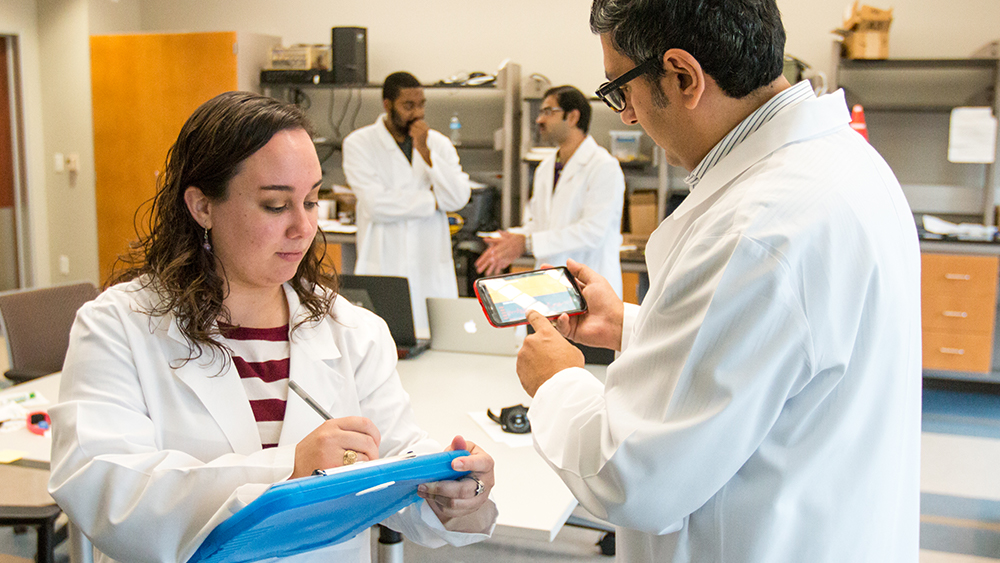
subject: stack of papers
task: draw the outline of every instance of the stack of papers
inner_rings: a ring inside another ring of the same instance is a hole
[[[980,241],[992,241],[997,232],[997,227],[979,224],[967,223],[955,224],[931,215],[923,215],[923,228],[927,231],[931,233],[947,236],[952,236],[961,240]]]

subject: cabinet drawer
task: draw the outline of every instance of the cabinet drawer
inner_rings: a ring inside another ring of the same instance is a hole
[[[941,254],[922,254],[922,290],[925,295],[934,294],[992,295],[995,300],[1000,260],[995,256],[964,256]]]
[[[992,333],[994,323],[996,302],[995,295],[969,295],[962,292],[944,292],[932,293],[925,290],[922,293],[922,323],[925,328],[940,329],[951,332],[962,333],[979,333],[988,334]]]
[[[931,330],[923,330],[923,368],[934,370],[977,372],[984,373],[991,371],[992,353],[992,335],[976,334],[965,334],[959,335]]]

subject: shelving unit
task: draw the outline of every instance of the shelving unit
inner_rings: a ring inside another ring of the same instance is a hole
[[[426,120],[432,128],[447,135],[449,118],[456,112],[462,121],[462,143],[457,146],[464,170],[475,180],[499,187],[501,195],[501,223],[504,228],[511,227],[517,207],[516,199],[520,191],[517,164],[519,160],[521,95],[520,65],[510,62],[499,70],[493,83],[479,86],[425,85],[424,90],[428,99]],[[332,83],[332,73],[325,71],[261,71],[261,88],[265,94],[296,103],[303,107],[317,131],[315,140],[317,148],[329,150],[329,157],[324,162],[324,172],[334,183],[345,184],[340,160],[331,158],[341,151],[343,138],[353,130],[371,123],[382,113],[381,84],[348,85]]]
[[[996,191],[999,181],[997,164],[957,164],[946,161],[950,112],[958,106],[987,106],[993,108],[994,115],[1000,115],[1000,60],[993,58],[972,58],[967,59],[922,59],[854,60],[838,59],[831,83],[843,88],[849,105],[860,104],[864,107],[871,142],[887,160],[899,179],[914,212],[952,215],[989,225],[994,225]]]
[[[662,149],[655,145],[649,137],[644,134],[640,144],[640,158],[634,161],[628,161],[620,163],[626,178],[627,195],[637,190],[655,190],[657,194],[657,217],[660,221],[665,217],[667,205],[671,194],[686,192],[688,187],[683,183],[683,172],[667,164]],[[532,172],[537,162],[526,157],[532,149],[540,145],[538,128],[535,122],[543,100],[539,97],[525,97],[522,103],[520,136],[521,142],[520,185],[520,200],[527,203],[530,193]],[[611,111],[603,102],[596,98],[591,98],[592,113],[589,133],[594,137],[598,144],[610,150],[610,130],[643,130],[638,126],[628,126],[622,123],[618,115]]]

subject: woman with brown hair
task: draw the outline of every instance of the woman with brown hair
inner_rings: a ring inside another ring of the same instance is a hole
[[[110,288],[79,311],[63,370],[59,404],[50,410],[54,427],[50,493],[107,560],[186,561],[212,529],[277,482],[309,475],[315,470],[394,455],[406,450],[430,452],[442,449],[418,428],[395,369],[395,348],[384,321],[336,296],[336,277],[322,266],[325,244],[317,228],[317,195],[323,176],[304,115],[297,107],[251,93],[227,92],[205,103],[186,121],[171,152],[149,215],[148,232],[131,250]],[[494,480],[492,457],[458,436],[447,449],[468,449],[471,455],[454,460],[454,469],[473,472],[463,480],[427,484],[420,493],[424,500],[384,521],[388,526],[425,545],[465,544],[489,537],[497,512],[488,495]],[[365,532],[344,543],[287,558],[296,561],[368,561],[369,539]],[[288,388],[291,380],[307,391],[333,418],[325,420]]]

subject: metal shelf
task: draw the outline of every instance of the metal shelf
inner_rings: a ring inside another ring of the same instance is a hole
[[[950,178],[936,178],[933,173],[927,177],[910,178],[909,182],[939,183],[966,174],[960,167],[985,166],[985,173],[975,173],[984,179],[980,189],[978,179],[966,187],[983,190],[979,204],[971,203],[985,225],[994,225],[994,199],[999,181],[997,164],[977,165],[963,165],[948,163],[944,154],[940,156],[940,166],[929,166],[930,161],[921,162],[917,145],[926,148],[926,142],[947,143],[947,116],[955,107],[972,106],[989,106],[995,115],[1000,115],[1000,58],[854,60],[837,58],[831,82],[834,87],[842,87],[849,105],[862,104],[869,122],[879,120],[885,129],[878,139],[872,130],[872,142],[899,173],[908,171],[936,169]],[[899,135],[913,141],[913,145],[899,146]],[[919,138],[912,137],[920,127]],[[887,135],[884,131],[892,131],[893,135]]]

